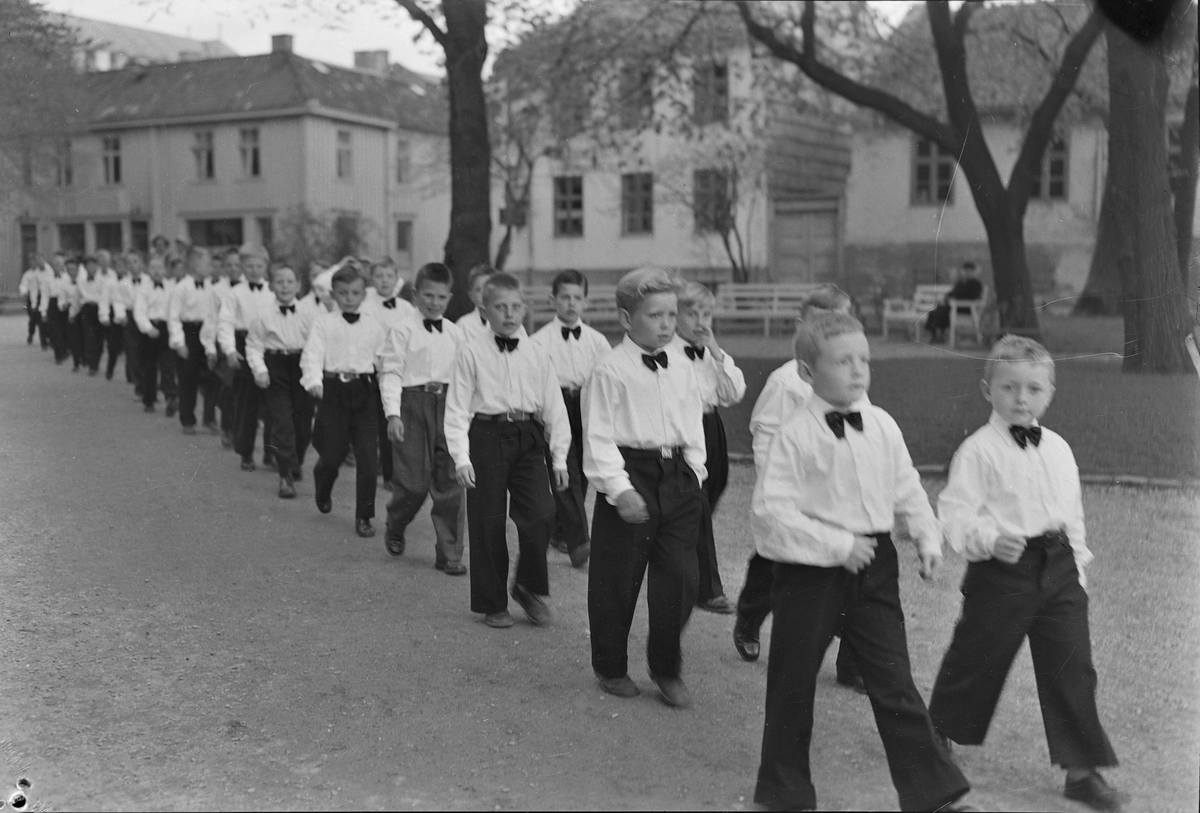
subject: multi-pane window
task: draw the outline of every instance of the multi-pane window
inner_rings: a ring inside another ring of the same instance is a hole
[[[653,173],[631,173],[621,175],[622,194],[621,199],[622,225],[622,233],[627,235],[642,234],[650,234],[653,230]]]
[[[618,106],[620,126],[623,129],[640,129],[649,123],[653,105],[653,70],[648,66],[633,64],[626,64],[621,67],[618,83]]]
[[[350,179],[352,175],[352,145],[351,132],[347,130],[338,130],[336,137],[337,146],[336,155],[336,174],[339,179]]]
[[[192,150],[195,158],[196,180],[209,180],[215,178],[214,141],[213,130],[195,131]]]
[[[119,252],[123,250],[123,235],[121,222],[98,222],[94,224],[95,247],[98,251],[102,249],[112,252]]]
[[[693,116],[696,124],[723,123],[728,122],[729,108],[729,86],[728,67],[725,62],[713,61],[704,61],[696,64],[693,75]]]
[[[413,252],[412,235],[413,221],[401,220],[396,222],[396,258],[397,266],[402,269],[411,269]]]
[[[693,208],[696,232],[722,232],[728,231],[731,212],[729,175],[727,171],[718,169],[703,169],[694,171],[693,184]]]
[[[74,255],[83,254],[85,250],[85,223],[59,223],[58,228],[58,238],[59,250],[68,255]]]
[[[554,236],[559,237],[578,237],[583,235],[583,176],[556,176],[554,180]]]
[[[914,205],[949,203],[953,203],[952,184],[956,162],[954,155],[941,150],[937,143],[927,139],[921,139],[916,142],[914,154],[912,200]]]
[[[270,252],[273,247],[273,219],[269,216],[256,217],[256,222],[259,234],[259,240],[261,245]]]
[[[59,142],[56,151],[56,185],[62,187],[73,186],[73,162],[71,141],[67,139]]]
[[[191,243],[198,246],[207,247],[239,246],[243,244],[243,222],[241,218],[227,218],[225,219],[193,220],[187,221],[188,236]]]
[[[105,185],[113,185],[120,184],[122,172],[121,161],[121,148],[120,137],[115,135],[107,135],[102,138],[102,157],[103,177]]]
[[[240,151],[242,170],[243,178],[257,178],[261,176],[261,165],[260,136],[258,128],[242,128],[240,132]]]
[[[1031,188],[1030,197],[1036,199],[1067,199],[1067,141],[1061,134],[1056,134],[1046,149],[1041,162],[1035,171]]]
[[[397,141],[396,162],[396,183],[408,183],[411,179],[411,152],[410,144],[406,139],[402,138]]]

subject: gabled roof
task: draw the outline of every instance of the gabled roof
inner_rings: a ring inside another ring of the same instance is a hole
[[[447,115],[438,87],[411,81],[397,81],[383,75],[316,62],[287,51],[262,55],[211,59],[137,67],[86,74],[87,97],[92,100],[87,118],[91,127],[122,126],[148,122],[192,121],[233,116],[267,116],[302,110],[393,123],[402,129],[444,135]]]
[[[235,56],[236,52],[219,40],[198,40],[140,28],[64,14],[48,14],[51,19],[75,30],[80,44],[90,48],[103,48],[113,52],[125,54],[130,60],[139,60],[151,62],[173,62],[186,58],[189,54],[204,57],[218,57]]]

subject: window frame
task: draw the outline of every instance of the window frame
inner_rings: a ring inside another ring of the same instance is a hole
[[[1032,177],[1029,196],[1030,200],[1047,202],[1056,201],[1067,201],[1069,196],[1069,139],[1066,134],[1056,132],[1051,138]],[[1062,163],[1057,176],[1053,169],[1053,164],[1056,160]],[[1055,193],[1056,183],[1060,189]]]
[[[634,172],[621,174],[621,235],[640,237],[654,235],[654,176],[652,172]]]
[[[193,131],[193,143],[192,148],[195,164],[196,173],[195,180],[202,183],[215,180],[215,134],[213,129]]]
[[[336,150],[335,157],[335,174],[338,180],[353,181],[353,146],[352,131],[345,129],[336,130],[335,141]]]
[[[122,184],[121,139],[119,134],[107,134],[102,136],[101,145],[103,186],[116,186]]]
[[[70,138],[60,140],[57,145],[55,158],[56,164],[56,187],[72,187],[74,178],[73,173],[73,149],[72,142]]]
[[[584,187],[582,175],[560,175],[552,177],[553,193],[553,237],[558,238],[582,238],[584,234]],[[566,188],[567,184],[577,188]]]
[[[247,180],[256,180],[262,177],[261,131],[257,126],[247,128],[239,128],[239,149],[242,167],[242,179]]]
[[[951,154],[942,153],[939,145],[932,139],[914,138],[912,142],[911,159],[910,206],[954,206],[954,193],[957,158]],[[927,168],[928,178],[926,183],[929,187],[929,197],[923,197],[920,193],[921,167]],[[940,170],[944,167],[948,167],[947,192],[944,198],[940,196],[941,176]],[[929,155],[921,156],[922,145],[929,145]]]
[[[727,124],[730,117],[729,65],[727,60],[712,58],[697,61],[693,66],[692,85],[693,102],[692,107],[692,119],[694,124],[702,126],[709,124]]]

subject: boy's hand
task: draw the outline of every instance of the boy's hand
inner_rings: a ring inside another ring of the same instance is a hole
[[[875,538],[855,534],[851,551],[843,567],[852,573],[857,574],[873,561],[877,544]]]
[[[387,419],[387,436],[393,444],[402,444],[405,435],[404,426],[402,420],[399,416],[389,416]]]
[[[208,353],[206,355],[207,365],[210,371],[215,370],[217,366],[218,361],[218,357],[216,353]]]
[[[155,340],[159,338],[161,334],[159,330],[155,327],[151,327],[150,332],[145,334],[150,338]]]
[[[921,552],[919,555],[919,574],[922,579],[928,581],[933,579],[937,570],[942,562],[942,557],[940,553],[928,552]]]
[[[569,472],[565,469],[553,469],[555,483],[554,485],[556,491],[565,491],[569,485]]]
[[[227,366],[232,370],[237,370],[240,368],[243,358],[240,353],[236,352],[226,355]]]
[[[323,385],[317,384],[307,389],[308,393],[316,400],[321,400],[323,395]]]
[[[1016,564],[1020,559],[1026,547],[1026,540],[1017,538],[1004,536],[1000,536],[995,543],[993,551],[993,557],[1007,564]]]
[[[254,379],[257,386],[263,389],[267,389],[269,387],[270,381],[269,373],[260,373],[262,374],[255,373]]]
[[[475,486],[475,474],[473,465],[468,464],[457,467],[455,475],[456,480],[461,487],[465,489],[473,489]]]
[[[185,345],[176,348],[176,352],[179,357],[184,360],[188,359],[189,353],[187,346]]]
[[[718,345],[714,332],[710,329],[702,329],[702,344],[717,363],[723,362],[724,354]]]
[[[618,495],[616,502],[616,507],[622,520],[630,524],[639,524],[648,521],[649,515],[645,501],[635,489],[631,488]]]

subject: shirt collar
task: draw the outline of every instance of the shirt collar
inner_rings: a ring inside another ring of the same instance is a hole
[[[509,338],[523,339],[527,338],[527,333],[523,325],[518,327],[518,330],[512,334]],[[500,334],[489,327],[489,332],[495,336],[499,336]]]
[[[988,425],[992,427],[1001,437],[1008,444],[1015,448],[1020,448],[1016,441],[1012,436],[1009,430],[1010,425],[995,411],[993,410],[989,418]],[[1040,426],[1039,422],[1035,420],[1030,426]]]
[[[865,395],[852,404],[845,410],[838,409],[813,392],[809,398],[808,403],[809,410],[823,419],[824,415],[832,411],[847,412],[864,412],[870,405],[869,398]]]

